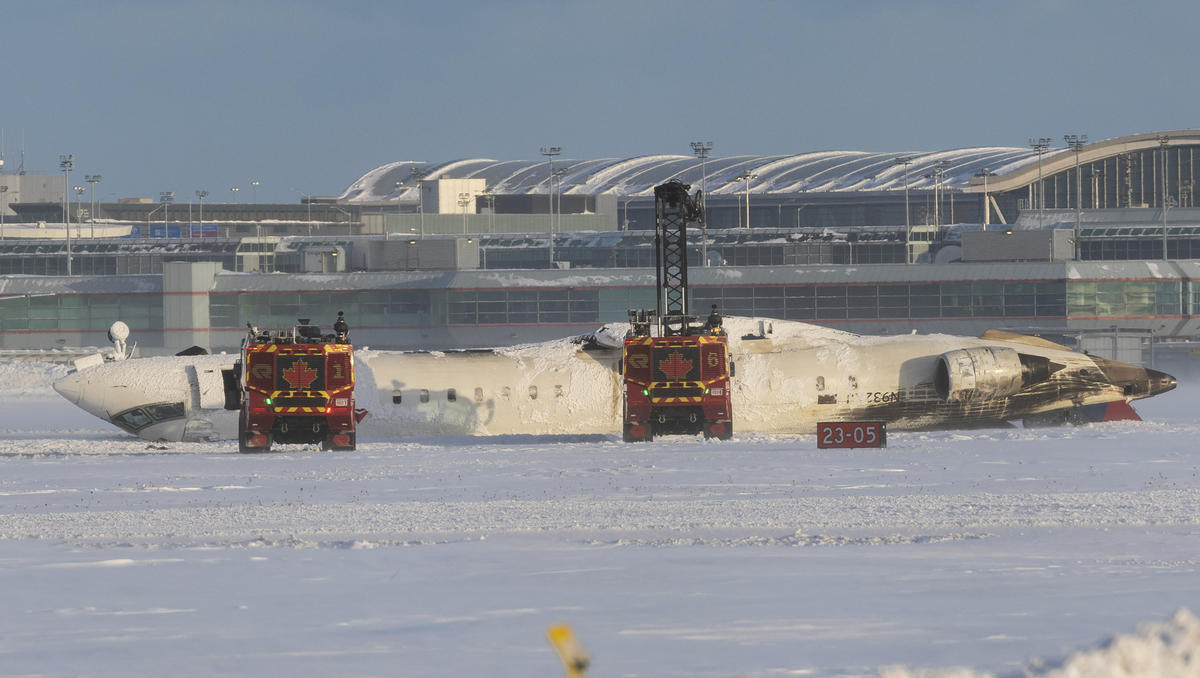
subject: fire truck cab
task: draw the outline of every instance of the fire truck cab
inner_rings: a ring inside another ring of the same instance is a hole
[[[260,330],[250,326],[238,360],[226,385],[226,409],[240,409],[238,430],[239,452],[269,451],[274,443],[318,443],[326,450],[353,450],[356,446],[356,425],[364,414],[355,409],[353,347],[349,342],[347,325],[340,311],[331,334],[323,334],[320,328],[301,318],[295,327],[278,331]]]
[[[635,320],[630,335],[624,340],[623,367],[625,389],[623,439],[627,442],[652,440],[658,434],[702,434],[706,437],[729,439],[733,431],[730,389],[730,366],[726,337],[714,310],[707,324],[692,334],[673,336],[653,336],[639,328],[640,323]],[[649,313],[635,310],[643,321]],[[711,325],[715,315],[718,324]]]

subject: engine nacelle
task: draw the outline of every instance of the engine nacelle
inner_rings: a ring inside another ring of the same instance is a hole
[[[973,401],[1000,398],[1015,394],[1025,386],[1027,372],[1017,351],[1003,347],[977,347],[950,351],[939,356],[935,376],[935,389],[939,396],[945,401]]]

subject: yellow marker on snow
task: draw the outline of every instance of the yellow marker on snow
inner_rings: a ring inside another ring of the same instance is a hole
[[[564,668],[566,678],[586,678],[587,669],[591,660],[576,638],[572,628],[566,624],[556,624],[550,626],[547,631],[547,638],[555,650]]]

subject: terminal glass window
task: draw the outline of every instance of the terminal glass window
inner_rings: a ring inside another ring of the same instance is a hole
[[[757,286],[752,288],[754,299],[754,305],[755,315],[774,318],[783,318],[785,314],[784,288],[780,286]]]
[[[133,331],[157,331],[162,329],[162,300],[159,294],[132,294],[62,295],[18,296],[0,300],[0,329],[6,330],[107,331],[113,322],[121,320],[127,323]]]
[[[1159,281],[1155,283],[1156,292],[1155,315],[1181,315],[1183,307],[1182,290],[1183,286],[1181,281]]]
[[[262,327],[285,327],[293,325],[299,318],[308,318],[321,327],[331,327],[338,311],[343,311],[351,325],[389,327],[428,324],[430,313],[430,290],[370,290],[354,291],[344,290],[301,292],[261,292],[215,293],[210,295],[210,321],[213,327],[243,327],[247,323]]]
[[[1004,313],[1004,288],[1003,283],[989,282],[976,282],[971,284],[971,298],[972,316],[977,317],[1002,317]]]
[[[847,317],[852,319],[857,318],[878,318],[877,297],[877,285],[853,285],[846,288]]]
[[[821,320],[828,319],[845,319],[847,315],[846,287],[841,285],[823,285],[816,288],[816,317]]]
[[[600,291],[593,289],[526,289],[522,290],[451,290],[447,296],[447,323],[453,325],[555,324],[568,323],[591,323],[600,321]]]
[[[815,319],[816,307],[816,287],[794,285],[785,287],[785,319],[807,321]]]
[[[909,314],[909,294],[907,285],[899,284],[895,285],[877,285],[878,299],[878,318],[907,318]]]
[[[1003,316],[1008,317],[1034,317],[1036,313],[1036,283],[1022,283],[1010,282],[1003,284]]]
[[[970,317],[972,313],[971,283],[957,283],[955,284],[944,284],[940,285],[941,307],[941,317]]]
[[[1063,317],[1067,316],[1066,287],[1065,282],[1040,282],[1035,284],[1035,315],[1039,317]]]
[[[1180,293],[1181,287],[1179,282],[1143,281],[1115,281],[1070,281],[1067,291],[1067,310],[1070,317],[1107,317],[1168,315],[1179,314],[1182,304]]]

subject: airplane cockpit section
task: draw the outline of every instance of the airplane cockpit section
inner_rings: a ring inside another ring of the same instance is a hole
[[[158,439],[174,439],[173,431],[174,427],[185,427],[186,410],[183,402],[150,404],[133,408],[112,415],[110,421],[119,427],[133,434]],[[154,432],[146,431],[151,427],[157,428]]]

